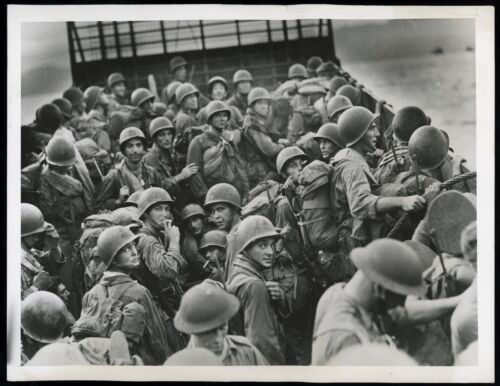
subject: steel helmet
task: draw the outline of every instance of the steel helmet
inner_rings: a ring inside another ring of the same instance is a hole
[[[430,248],[426,245],[418,241],[414,240],[405,240],[404,243],[414,250],[417,255],[421,261],[423,265],[424,270],[431,266],[437,253]]]
[[[51,103],[59,107],[60,110],[63,116],[69,119],[73,118],[72,117],[72,106],[70,101],[64,98],[56,98],[58,99],[54,99]]]
[[[208,122],[210,122],[211,117],[215,114],[221,112],[225,112],[228,114],[228,118],[231,118],[232,113],[230,107],[228,106],[226,102],[219,100],[212,100],[214,101],[210,101],[206,107],[207,121]]]
[[[154,135],[158,132],[162,130],[170,130],[175,132],[175,128],[173,124],[168,118],[164,117],[157,117],[150,122],[149,128],[149,132],[150,138],[154,138]]]
[[[204,205],[205,208],[211,205],[219,203],[223,203],[231,205],[237,208],[241,208],[241,197],[238,191],[234,186],[227,183],[218,183],[210,188],[207,192]]]
[[[85,100],[86,104],[86,110],[87,112],[91,110],[96,106],[100,96],[104,89],[98,86],[90,86],[85,90],[84,95]]]
[[[276,167],[278,174],[281,174],[287,162],[297,158],[302,158],[307,159],[309,158],[303,150],[296,146],[291,146],[282,149],[278,154],[276,160]]]
[[[355,106],[359,104],[361,100],[361,93],[360,89],[349,84],[342,86],[337,90],[335,95],[341,95],[345,96],[350,99],[351,103]]]
[[[241,70],[237,70],[233,75],[233,77],[232,82],[234,86],[236,86],[238,82],[246,81],[253,82],[253,78],[249,71],[248,71],[244,69],[239,69]]]
[[[189,83],[183,83],[176,88],[175,93],[176,102],[180,105],[185,98],[189,95],[195,94],[198,95],[199,91],[193,84]]]
[[[180,306],[174,320],[175,329],[188,334],[197,334],[209,331],[222,326],[226,323],[238,312],[240,305],[238,298],[222,289],[217,285],[207,282],[203,282],[194,286],[187,291],[181,299]]]
[[[215,354],[211,351],[205,348],[197,347],[189,347],[176,352],[169,356],[163,366],[224,366],[222,360]]]
[[[70,143],[66,138],[59,136],[52,138],[49,142],[46,148],[47,160],[48,165],[63,166],[69,166],[73,165],[76,159],[76,153],[74,144]]]
[[[138,213],[140,219],[144,214],[144,213],[154,205],[161,203],[165,203],[170,204],[174,202],[174,201],[171,197],[167,191],[162,188],[158,187],[151,187],[142,192],[139,198],[138,203]]]
[[[40,233],[44,231],[47,224],[44,220],[43,215],[40,209],[32,204],[26,203],[21,203],[21,237],[29,236],[35,234]]]
[[[348,84],[347,80],[344,77],[340,76],[334,76],[329,82],[329,89],[331,92],[335,94],[338,89],[343,86]]]
[[[415,360],[405,352],[395,347],[391,347],[384,343],[363,343],[365,344],[354,345],[343,349],[327,361],[326,365],[333,366],[418,366],[418,362]]]
[[[139,88],[135,90],[134,90],[131,95],[131,101],[132,105],[138,107],[143,103],[150,100],[153,101],[155,97],[153,93],[149,90],[145,88]]]
[[[316,72],[319,76],[319,73],[323,72],[331,73],[335,73],[336,71],[336,69],[333,63],[329,61],[328,62],[324,62],[319,65],[316,69]]]
[[[223,84],[226,90],[228,89],[228,85],[226,79],[220,76],[215,76],[211,78],[210,78],[207,85],[208,91],[210,95],[212,93],[212,89],[215,84],[215,83],[219,83]]]
[[[236,237],[237,253],[241,253],[243,251],[252,243],[258,240],[271,237],[275,238],[280,236],[273,224],[268,218],[260,215],[251,215],[242,220],[236,231]]]
[[[308,69],[312,72],[316,72],[316,70],[323,62],[323,60],[318,56],[313,56],[309,58],[307,62],[307,69]]]
[[[167,85],[166,89],[166,93],[168,102],[172,103],[172,99],[176,96],[176,90],[182,83],[178,81],[173,81]]]
[[[339,128],[336,124],[332,123],[326,123],[321,126],[318,131],[314,136],[315,139],[319,139],[322,138],[330,141],[341,148],[345,148],[345,145],[341,137],[339,132]]]
[[[124,76],[120,73],[113,73],[109,75],[107,79],[107,84],[109,88],[111,88],[116,84],[121,82],[125,82],[125,80]]]
[[[340,136],[347,147],[351,146],[360,140],[373,124],[378,117],[378,115],[374,114],[364,107],[356,106],[348,109],[340,116],[338,124]]]
[[[65,327],[69,324],[74,323],[74,319],[68,311],[62,299],[50,292],[44,291],[37,291],[27,296],[21,303],[21,326],[26,335],[39,342],[46,343],[52,343],[58,341],[63,335]]]
[[[248,105],[251,106],[257,101],[260,100],[266,100],[270,101],[271,97],[269,93],[265,88],[259,87],[254,87],[256,88],[252,88],[248,95]]]
[[[394,136],[401,142],[408,143],[409,140],[413,132],[421,126],[425,126],[430,124],[431,120],[420,108],[413,106],[402,107],[395,115],[392,124],[394,132]]]
[[[36,123],[43,129],[52,133],[59,128],[61,124],[63,119],[61,111],[57,105],[50,103],[52,104],[46,104],[37,109],[36,114]]]
[[[227,232],[220,230],[211,230],[204,234],[202,237],[199,248],[200,252],[204,250],[209,247],[218,247],[226,250],[227,238]]]
[[[423,269],[423,265],[419,258],[412,248],[400,241],[387,238],[373,240],[367,247],[356,248],[351,251],[351,258],[356,267],[363,272],[368,279],[386,289],[401,295],[416,295],[421,294],[425,291],[425,287],[422,277]]]
[[[327,112],[328,118],[333,120],[335,117],[353,106],[349,98],[342,95],[336,95],[330,99],[327,104]]]
[[[116,225],[117,226],[112,226],[104,230],[98,237],[97,244],[96,255],[102,260],[105,265],[105,270],[107,269],[118,253],[122,248],[136,240],[139,237],[133,233],[128,227]]]
[[[120,132],[119,139],[119,143],[120,147],[128,141],[135,138],[140,138],[144,143],[146,139],[144,133],[139,128],[135,127],[127,127]]]
[[[174,56],[176,57],[171,58],[169,64],[170,72],[173,73],[180,67],[182,66],[186,66],[187,64],[187,63],[184,58],[183,58],[179,56]]]
[[[84,94],[83,93],[79,88],[73,87],[67,90],[63,93],[62,97],[68,100],[69,100],[73,107],[77,106],[84,98]]]
[[[167,111],[167,107],[165,103],[161,102],[153,102],[151,107],[151,111],[152,115],[159,117],[159,116],[163,116]]]
[[[413,132],[409,140],[408,146],[410,155],[417,163],[418,167],[425,169],[433,169],[439,167],[444,161],[448,153],[448,142],[441,130],[431,126],[422,126]]]
[[[206,217],[206,214],[204,210],[200,205],[196,204],[192,203],[194,204],[189,204],[184,207],[181,212],[181,220],[184,221],[188,220],[188,219],[193,217],[198,216]]]
[[[138,201],[142,191],[140,190],[133,193],[129,196],[125,202],[120,205],[120,208],[125,207],[133,207],[138,208]]]
[[[91,364],[85,357],[77,344],[65,343],[53,343],[45,346],[36,352],[32,359],[27,362],[24,366],[86,366]]]
[[[289,67],[288,74],[288,78],[290,79],[299,77],[304,79],[308,77],[307,71],[304,65],[300,64],[293,64],[293,65]]]

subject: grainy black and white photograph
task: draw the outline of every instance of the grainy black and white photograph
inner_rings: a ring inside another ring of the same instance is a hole
[[[58,10],[45,6],[8,7],[16,16],[16,50],[9,50],[9,63],[17,72],[9,82],[9,147],[9,217],[9,254],[8,348],[12,379],[43,380],[53,368],[86,366],[65,379],[100,379],[98,369],[109,368],[127,380],[150,380],[146,374],[154,371],[158,380],[172,380],[172,374],[196,376],[187,366],[245,367],[246,380],[275,380],[271,375],[254,377],[263,367],[280,366],[280,379],[287,379],[287,372],[324,373],[323,381],[343,379],[378,381],[352,366],[405,367],[384,380],[408,382],[440,369],[454,375],[448,381],[493,381],[493,310],[478,318],[493,297],[492,187],[481,182],[493,177],[493,142],[480,146],[494,136],[493,85],[481,92],[479,85],[492,70],[493,9],[484,6],[449,17],[427,7],[412,7],[416,11],[384,18],[384,10],[406,7],[342,7],[319,13],[313,5],[300,8],[230,6],[228,18],[204,4],[194,18],[179,9],[158,6],[143,15],[126,6],[108,6],[106,21],[93,5]]]

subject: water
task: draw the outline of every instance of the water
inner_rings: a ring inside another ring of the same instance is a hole
[[[476,111],[475,52],[459,52],[445,53],[441,55],[429,55],[360,62],[342,62],[343,68],[373,92],[377,97],[385,100],[396,109],[409,105],[415,105],[423,109],[432,120],[432,125],[446,131],[450,137],[450,146],[459,154],[467,159],[470,167],[475,170],[476,160]]]

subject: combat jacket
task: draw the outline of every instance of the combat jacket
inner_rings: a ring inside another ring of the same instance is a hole
[[[145,164],[155,169],[161,178],[161,186],[170,193],[176,195],[177,191],[177,182],[174,176],[177,174],[174,158],[169,151],[165,151],[159,148],[155,142],[143,159]]]
[[[394,182],[398,174],[409,171],[412,165],[407,145],[401,145],[393,148],[395,150],[389,150],[382,155],[373,174],[376,180],[380,184],[382,184]],[[397,164],[395,159],[395,158],[397,159]]]

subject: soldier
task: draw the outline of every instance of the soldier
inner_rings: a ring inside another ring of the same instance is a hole
[[[105,266],[105,271],[99,282],[83,297],[82,317],[88,315],[106,318],[98,321],[101,328],[109,334],[120,327],[120,323],[113,319],[114,315],[106,314],[111,311],[102,308],[115,304],[115,313],[118,306],[120,311],[129,303],[137,303],[144,307],[146,313],[144,331],[142,339],[138,340],[136,348],[138,354],[144,361],[145,365],[156,365],[163,364],[166,359],[172,352],[167,339],[167,332],[162,315],[156,306],[148,289],[139,284],[131,278],[132,273],[138,269],[141,263],[141,259],[136,248],[136,241],[139,236],[133,234],[127,227],[119,226],[112,226],[101,233],[98,239],[96,255],[101,259]],[[119,322],[123,317],[117,316]],[[109,337],[107,333],[105,337]]]
[[[128,126],[138,127],[143,133],[149,141],[149,126],[151,121],[153,117],[152,112],[152,105],[154,101],[155,97],[153,93],[149,90],[145,88],[138,88],[132,92],[131,97],[131,103],[135,108],[130,114],[124,123],[126,128]]]
[[[162,181],[162,186],[173,195],[178,195],[182,182],[187,180],[198,171],[198,167],[192,163],[188,165],[178,174],[175,162],[175,153],[173,148],[173,144],[175,133],[175,129],[172,123],[168,118],[162,117],[157,117],[151,121],[149,129],[149,136],[152,140],[153,144],[144,157],[144,163],[149,166],[156,169]]]
[[[398,209],[406,211],[413,211],[422,209],[425,203],[425,199],[417,195],[406,197],[384,197],[375,195],[376,182],[364,157],[368,153],[374,151],[379,132],[375,123],[377,116],[365,108],[356,106],[348,109],[340,118],[338,123],[340,137],[347,147],[336,153],[332,160],[333,171],[330,180],[330,192],[334,192],[335,199],[331,205],[335,226],[334,232],[337,232],[338,245],[332,247],[336,250],[349,252],[354,246],[364,245],[372,239],[377,238],[381,231],[382,224],[376,221],[380,215]]]
[[[162,90],[161,99],[167,107],[167,112],[163,115],[171,121],[173,121],[179,110],[179,105],[175,98],[175,92],[178,86],[180,86],[182,83],[178,81],[174,81],[170,83]]]
[[[207,85],[209,96],[214,100],[225,101],[227,96],[228,90],[228,86],[227,82],[223,77],[219,76],[214,76],[209,80]],[[237,107],[233,106],[228,106],[230,110],[230,117],[226,128],[229,130],[235,130],[241,128],[243,124],[243,116]],[[208,106],[204,106],[206,107],[201,108],[197,115],[197,118],[200,124],[206,124],[208,120],[207,111]]]
[[[317,75],[316,71],[319,66],[323,63],[323,60],[318,56],[312,56],[307,60],[307,64],[306,67],[310,78],[316,77]]]
[[[393,182],[398,174],[409,171],[411,166],[410,158],[408,150],[408,143],[413,132],[421,126],[425,126],[430,124],[431,120],[420,108],[412,106],[408,106],[399,110],[395,115],[392,122],[392,139],[390,149],[382,155],[373,174],[377,181],[381,184]]]
[[[73,317],[66,307],[64,303],[59,297],[52,293],[43,290],[31,294],[24,299],[21,304],[22,349],[22,353],[24,360],[32,358],[37,351],[44,346],[61,340],[68,329],[75,321]]]
[[[244,199],[248,194],[249,187],[246,172],[242,158],[239,154],[238,149],[234,141],[234,137],[240,134],[239,130],[226,130],[227,124],[231,116],[231,111],[228,105],[222,101],[211,101],[206,108],[207,112],[207,124],[202,133],[193,138],[189,145],[187,156],[187,163],[196,165],[199,171],[191,177],[189,181],[191,192],[198,200],[201,200],[211,186],[224,182],[231,184],[237,188],[241,195]]]
[[[86,104],[83,92],[79,88],[75,87],[71,87],[63,93],[62,97],[70,101],[72,105],[72,116],[71,123],[72,121],[72,126],[76,126],[78,120],[85,117]]]
[[[233,268],[229,275],[226,283],[229,292],[237,296],[241,304],[240,312],[243,322],[245,335],[261,352],[271,365],[284,365],[285,361],[281,342],[282,338],[276,312],[287,313],[284,292],[276,281],[267,281],[263,271],[271,268],[274,256],[273,246],[279,235],[270,221],[262,216],[249,216],[240,223],[236,231],[236,250],[238,254],[233,263]]]
[[[146,139],[142,131],[135,127],[128,127],[121,132],[119,140],[120,149],[125,158],[114,168],[110,170],[103,180],[96,197],[96,204],[99,209],[107,209],[114,210],[124,202],[129,195],[137,191],[141,191],[152,186],[162,186],[162,182],[158,172],[143,161],[144,152],[146,144]]]
[[[177,329],[191,335],[187,348],[206,348],[219,357],[225,366],[237,366],[268,365],[267,361],[257,348],[246,337],[234,335],[228,335],[228,322],[238,311],[240,304],[236,297],[226,292],[217,285],[204,281],[188,290],[182,300],[180,308],[175,319],[175,325]]]
[[[124,76],[120,73],[113,73],[108,76],[107,81],[107,85],[110,92],[111,92],[109,102],[108,108],[108,112],[109,118],[113,112],[117,110],[119,106],[124,105],[128,105],[127,91]]]
[[[337,90],[335,95],[339,95],[347,97],[351,102],[353,106],[355,106],[360,105],[361,99],[361,90],[357,87],[355,87],[349,84],[342,86]]]
[[[106,123],[108,119],[108,110],[109,100],[107,96],[104,92],[104,88],[97,86],[91,86],[86,89],[84,93],[84,97],[86,105],[86,112],[89,118],[93,118],[99,121]]]
[[[210,273],[208,278],[224,284],[224,269],[226,261],[227,232],[215,229],[217,230],[211,230],[205,233],[201,239],[199,252],[203,258],[205,263],[202,267],[203,268]]]
[[[354,345],[379,342],[395,346],[392,336],[394,331],[392,326],[424,323],[438,318],[454,309],[460,300],[460,296],[446,299],[432,300],[416,300],[410,297],[422,294],[425,289],[422,277],[423,267],[417,255],[410,247],[399,241],[390,239],[377,239],[364,248],[356,248],[351,253],[351,258],[358,270],[349,282],[336,284],[328,289],[321,298],[317,307],[313,339],[312,365],[322,365],[343,349]]]
[[[169,64],[169,69],[174,81],[178,81],[178,82],[182,83],[186,82],[187,72],[186,68],[187,64],[187,63],[184,58],[183,58],[179,56],[174,56],[176,57],[171,58]]]
[[[200,251],[201,240],[208,229],[205,212],[201,206],[197,204],[189,204],[183,208],[181,214],[181,219],[184,226],[184,231],[181,244],[181,255],[187,260],[189,267],[189,272],[185,281],[189,287],[208,276],[204,266],[206,261]]]
[[[349,98],[342,95],[336,95],[329,100],[327,104],[327,114],[329,122],[337,124],[340,117],[342,113],[348,109],[353,106]]]
[[[324,62],[319,65],[316,69],[316,73],[320,80],[326,83],[330,81],[337,73],[337,69],[336,71],[334,64],[332,62],[328,61],[329,62]]]
[[[214,223],[217,229],[226,231],[228,234],[226,251],[226,263],[224,271],[226,280],[232,265],[233,261],[238,253],[234,232],[241,221],[241,198],[235,187],[226,183],[221,183],[215,185],[209,189],[206,195],[204,206],[209,216],[211,222]]]
[[[62,120],[61,124],[58,129],[54,132],[54,136],[62,136],[66,138],[69,142],[73,143],[75,142],[74,129],[70,125],[70,121],[72,117],[72,106],[70,101],[64,98],[55,98],[51,103],[59,107],[61,112]]]
[[[300,64],[294,64],[288,68],[288,79],[290,80],[294,80],[300,83],[302,81],[308,77],[307,69],[306,69],[304,65]]]
[[[339,133],[339,129],[337,125],[333,123],[327,123],[322,125],[314,137],[319,143],[320,148],[324,163],[330,163],[331,159],[342,149],[346,147],[342,140]]]
[[[252,88],[253,78],[251,74],[247,70],[241,69],[233,73],[233,85],[234,91],[232,96],[227,102],[229,106],[233,106],[237,108],[243,116],[246,114],[247,108],[249,105],[247,98]]]
[[[248,98],[249,108],[245,116],[245,120],[243,128],[243,138],[240,144],[240,151],[243,156],[246,163],[246,170],[250,188],[252,188],[260,182],[270,179],[276,179],[278,176],[275,170],[275,160],[277,155],[284,146],[279,141],[278,134],[272,131],[265,121],[269,111],[271,98],[269,93],[265,88],[257,87],[249,93]]]
[[[60,296],[63,300],[67,301],[67,292],[63,284],[59,282],[57,275],[61,267],[65,263],[66,259],[61,253],[59,246],[59,235],[53,226],[49,223],[45,222],[41,211],[33,205],[26,203],[21,203],[21,275],[22,291],[21,296],[23,300],[30,294],[37,291],[51,291]]]

